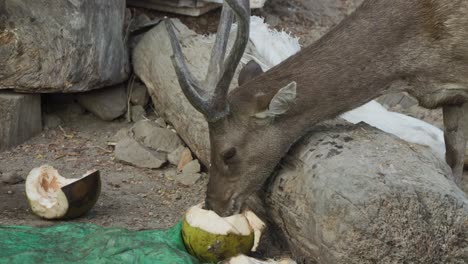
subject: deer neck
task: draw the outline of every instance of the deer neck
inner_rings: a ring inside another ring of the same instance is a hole
[[[402,60],[405,56],[403,48],[407,49],[407,44],[419,34],[418,18],[413,16],[414,11],[396,7],[391,5],[398,5],[397,1],[371,1],[373,5],[364,4],[354,13],[314,44],[304,49],[273,68],[264,74],[233,91],[231,98],[243,108],[249,108],[241,102],[247,102],[251,103],[256,94],[262,93],[273,96],[278,90],[294,80],[297,84],[297,97],[295,103],[287,114],[278,118],[278,126],[292,137],[297,137],[313,125],[323,120],[334,117],[359,106],[386,92],[390,88],[396,86],[404,87],[406,75],[411,72],[411,65],[406,65],[407,61]],[[400,12],[388,12],[397,10]]]

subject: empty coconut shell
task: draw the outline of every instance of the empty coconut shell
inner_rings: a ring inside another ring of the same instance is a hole
[[[26,192],[32,211],[37,215],[46,219],[70,219],[78,217],[86,213],[94,206],[97,201],[101,191],[101,187],[100,174],[98,170],[89,171],[80,178],[74,179],[68,179],[61,176],[56,169],[48,165],[44,165],[32,170],[29,174],[26,180]]]

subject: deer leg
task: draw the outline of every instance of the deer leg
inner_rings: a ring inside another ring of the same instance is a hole
[[[466,146],[465,133],[464,134],[465,127],[464,108],[467,108],[468,103],[465,103],[465,105],[453,105],[443,106],[444,134],[445,143],[446,147],[446,160],[448,164],[452,169],[454,180],[458,186],[462,181],[464,162]]]

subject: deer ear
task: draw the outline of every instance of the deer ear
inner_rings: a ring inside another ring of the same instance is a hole
[[[249,81],[262,74],[263,72],[262,68],[261,67],[258,63],[253,60],[250,60],[243,68],[240,72],[238,78],[238,85],[241,86],[245,83]]]
[[[269,103],[268,108],[264,111],[255,114],[255,117],[262,119],[275,117],[283,114],[287,112],[295,101],[296,97],[296,88],[297,84],[293,81],[286,86],[280,89],[271,100]]]

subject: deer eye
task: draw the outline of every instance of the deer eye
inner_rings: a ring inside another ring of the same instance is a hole
[[[221,155],[224,162],[226,162],[233,158],[236,154],[236,150],[235,148],[231,148],[227,150],[222,152]]]

